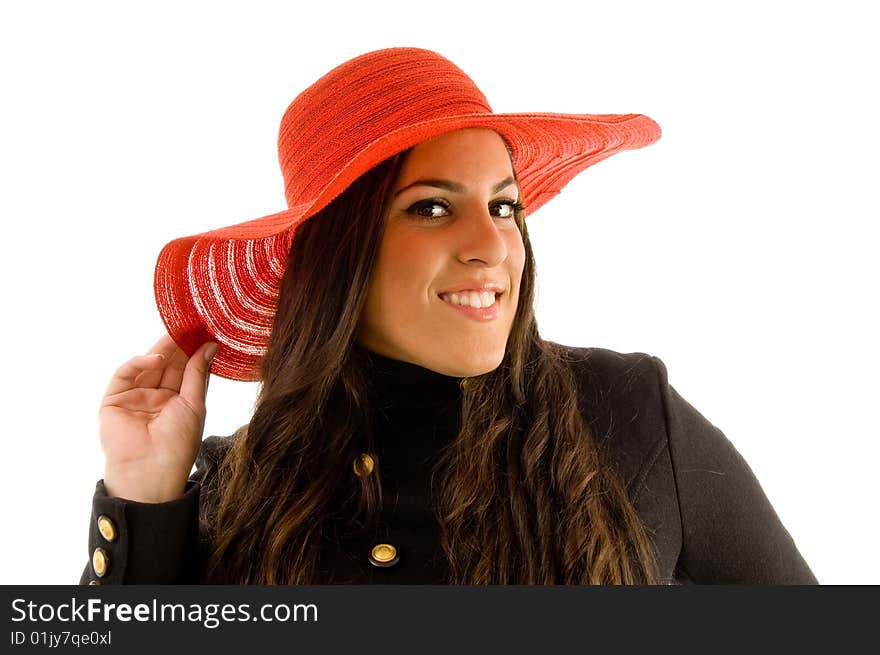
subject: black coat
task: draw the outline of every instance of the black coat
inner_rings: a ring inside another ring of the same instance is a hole
[[[579,383],[581,410],[618,472],[654,544],[662,581],[669,584],[816,584],[816,580],[749,467],[727,438],[668,384],[666,368],[658,358],[641,353],[623,354],[601,348],[566,348]],[[377,378],[380,399],[376,430],[383,437],[378,443],[376,474],[382,476],[384,504],[378,533],[356,541],[327,543],[322,556],[322,570],[327,583],[445,583],[444,559],[438,545],[438,527],[430,509],[425,464],[443,443],[454,436],[458,417],[452,411],[459,381],[411,364],[376,356],[382,375]],[[181,499],[159,504],[145,504],[106,496],[102,480],[96,485],[89,531],[89,558],[79,584],[197,584],[202,564],[209,547],[205,519],[216,505],[216,494],[202,493],[202,482],[233,437],[211,436],[203,440],[193,474]],[[368,561],[373,544],[390,543],[397,549],[398,561],[391,567],[376,567]],[[103,549],[105,575],[97,576],[92,561],[96,548]],[[103,537],[97,521],[103,515],[104,532],[114,540]]]

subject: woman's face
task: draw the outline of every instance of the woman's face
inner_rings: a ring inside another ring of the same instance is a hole
[[[384,233],[360,325],[359,340],[363,346],[382,355],[410,362],[449,376],[466,377],[486,373],[500,366],[516,310],[525,255],[522,237],[514,217],[514,206],[520,197],[506,145],[497,133],[487,129],[464,129],[415,145],[402,167],[388,205]]]

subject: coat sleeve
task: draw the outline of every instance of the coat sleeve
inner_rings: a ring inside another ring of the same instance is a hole
[[[181,498],[163,503],[143,503],[107,495],[103,480],[98,480],[93,497],[88,539],[89,559],[80,577],[80,585],[135,584],[198,584],[201,570],[200,529],[200,503],[206,476],[212,472],[217,460],[218,445],[230,441],[227,437],[210,436],[202,442],[196,464],[196,470],[191,474]]]
[[[774,510],[750,467],[722,432],[705,418],[668,383],[666,367],[658,357],[652,357],[659,370],[659,381],[682,529],[682,545],[679,566],[695,584],[817,584],[817,580]]]

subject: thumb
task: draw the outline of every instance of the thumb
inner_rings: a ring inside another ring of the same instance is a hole
[[[184,371],[180,394],[191,406],[199,409],[203,408],[207,389],[211,363],[219,347],[216,342],[207,342],[198,349],[188,361]]]

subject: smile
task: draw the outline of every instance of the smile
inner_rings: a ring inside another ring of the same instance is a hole
[[[500,313],[500,295],[489,291],[468,291],[459,293],[443,294],[438,296],[444,304],[465,317],[482,322],[494,320]]]
[[[444,294],[440,295],[441,299],[450,304],[477,308],[484,307],[489,307],[496,302],[497,296],[500,295],[490,291],[465,290],[461,292]]]

